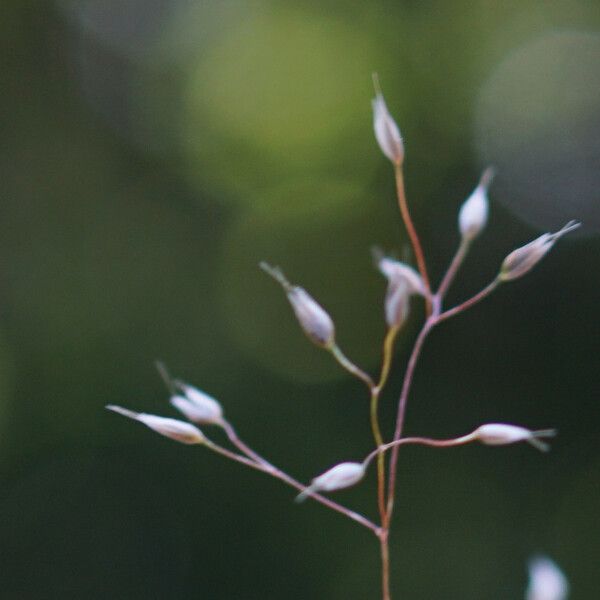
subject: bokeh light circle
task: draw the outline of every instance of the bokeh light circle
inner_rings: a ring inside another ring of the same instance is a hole
[[[283,179],[300,178],[307,174],[326,174],[344,172],[347,178],[363,180],[381,161],[372,138],[369,99],[372,95],[370,75],[373,70],[387,65],[390,59],[369,34],[345,20],[329,18],[296,9],[254,11],[252,16],[235,24],[206,52],[199,53],[197,62],[189,71],[181,124],[182,143],[187,155],[191,180],[204,189],[209,185],[235,194],[242,202],[253,203],[260,202],[259,191]]]
[[[495,165],[499,173],[496,197],[519,217],[533,226],[546,230],[552,229],[573,218],[584,221],[584,233],[600,232],[600,68],[600,34],[573,32],[552,32],[532,41],[517,50],[501,63],[481,88],[476,107],[475,136],[477,150],[482,163]]]

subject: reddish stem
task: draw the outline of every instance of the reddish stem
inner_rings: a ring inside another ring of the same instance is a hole
[[[442,313],[438,317],[436,323],[444,321],[470,308],[484,299],[494,291],[500,283],[498,279],[496,279],[474,296],[461,304]]]
[[[431,298],[431,288],[425,260],[420,240],[410,214],[406,198],[402,166],[396,163],[395,168],[395,175],[397,196],[401,215],[411,242],[417,264],[426,292],[427,315],[431,314],[432,309]]]
[[[439,287],[436,295],[441,299],[443,299],[454,279],[458,271],[468,252],[470,242],[467,238],[463,237],[450,265]]]
[[[436,316],[431,316],[427,320],[417,338],[407,366],[399,401],[393,442],[397,442],[401,439],[404,424],[407,402],[414,375],[415,369],[424,343],[428,335],[436,322]],[[397,466],[399,449],[399,445],[395,445],[392,450],[390,462],[388,484],[387,523],[391,525],[395,494],[395,486],[397,474]]]
[[[248,447],[238,436],[232,425],[224,420],[222,425],[232,443],[245,454],[249,457],[241,456],[211,442],[207,444],[208,447],[218,453],[230,459],[270,475],[280,480],[301,492],[306,491],[307,487],[270,463],[265,459]],[[317,493],[311,493],[310,497],[331,509],[349,518],[373,531],[378,537],[380,533],[380,527],[362,515],[343,506]]]

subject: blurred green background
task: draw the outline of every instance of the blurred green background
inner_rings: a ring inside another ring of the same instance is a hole
[[[116,598],[290,599],[295,598],[362,599],[379,597],[378,548],[368,532],[313,503],[295,506],[291,489],[196,448],[182,447],[102,409],[107,402],[174,417],[152,362],[160,357],[175,374],[219,398],[244,438],[279,465],[305,481],[338,461],[362,458],[371,448],[365,391],[303,337],[280,290],[256,268],[261,258],[280,265],[334,315],[341,345],[359,364],[376,373],[382,336],[384,280],[373,270],[368,248],[376,244],[403,256],[408,243],[397,213],[391,169],[374,142],[371,120],[371,71],[378,71],[389,106],[405,135],[407,191],[435,281],[440,278],[457,244],[456,212],[487,163],[497,167],[489,228],[475,247],[448,301],[455,304],[486,285],[509,250],[575,217],[586,223],[581,232],[561,242],[531,276],[500,289],[490,300],[437,330],[426,345],[408,411],[407,432],[440,437],[460,435],[485,422],[512,422],[533,428],[555,426],[561,432],[548,456],[524,446],[497,449],[470,447],[446,451],[410,447],[402,452],[398,508],[392,545],[394,590],[398,599],[514,599],[523,597],[526,561],[532,553],[547,553],[563,567],[572,583],[572,600],[596,598],[600,582],[599,300],[600,231],[600,14],[598,1],[520,0],[416,1],[165,0],[2,0],[0,7],[0,535],[1,599]],[[403,368],[423,310],[417,304],[401,341],[381,411],[389,437]],[[363,485],[336,498],[375,517],[373,474]]]

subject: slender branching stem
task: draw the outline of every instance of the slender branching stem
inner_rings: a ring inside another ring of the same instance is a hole
[[[397,441],[384,444],[375,449],[364,459],[363,463],[366,467],[373,459],[389,450],[402,445],[423,445],[438,448],[454,447],[464,445],[478,439],[474,431],[461,437],[441,440],[423,437],[408,437],[402,438]]]
[[[382,455],[378,457],[377,466],[377,487],[378,507],[380,515],[382,527],[386,526],[385,484],[385,457]],[[383,437],[381,431],[378,415],[378,404],[379,394],[378,389],[374,387],[371,392],[370,407],[370,422],[374,440],[377,446],[383,445]]]
[[[386,477],[385,456],[381,453],[377,458],[377,476],[378,504],[381,522],[380,545],[382,568],[382,587],[384,600],[390,600],[390,573],[388,531],[389,529],[387,515],[385,481]],[[381,371],[378,383],[371,390],[370,416],[372,429],[375,442],[379,448],[384,443],[379,423],[378,408],[379,397],[388,379],[393,355],[394,343],[400,328],[396,327],[390,327],[386,334],[383,345],[383,354]]]
[[[400,327],[391,327],[388,330],[384,340],[383,349],[383,356],[380,377],[377,385],[371,388],[370,413],[371,428],[375,442],[378,447],[384,443],[379,421],[378,410],[379,396],[388,379],[393,353],[394,342]],[[383,455],[378,458],[377,470],[378,476],[378,505],[383,529],[387,528],[387,514],[385,500],[385,459]]]
[[[453,308],[447,310],[443,312],[438,316],[437,321],[438,323],[446,320],[469,309],[491,294],[501,283],[500,279],[495,279],[477,294],[471,298]]]
[[[470,239],[462,236],[461,241],[449,267],[444,276],[436,294],[441,300],[443,300],[467,254],[471,243]]]
[[[215,452],[229,459],[269,475],[280,480],[290,486],[301,492],[305,492],[307,487],[273,465],[265,459],[250,449],[237,435],[234,429],[230,425],[229,431],[233,436],[232,442],[245,453],[249,453],[257,458],[255,459],[237,454],[207,439],[203,445]],[[308,495],[316,501],[333,510],[347,517],[372,531],[377,536],[379,537],[380,527],[362,515],[345,507],[334,501],[317,493],[311,492]]]
[[[411,242],[417,265],[425,287],[426,292],[427,314],[431,314],[432,307],[430,298],[431,294],[431,288],[424,255],[419,237],[413,223],[409,210],[406,198],[402,166],[396,163],[395,168],[395,174],[397,197],[401,215]]]
[[[426,321],[415,342],[407,367],[399,400],[393,442],[398,442],[402,435],[405,417],[407,402],[418,360],[425,341],[437,321],[435,316],[430,316]],[[397,445],[393,447],[391,455],[388,482],[387,521],[389,526],[393,512],[395,492],[399,446]]]
[[[336,360],[343,368],[356,377],[364,382],[370,392],[375,385],[375,384],[370,375],[364,371],[350,360],[345,355],[337,344],[333,344],[329,349],[331,353]]]
[[[384,340],[382,366],[379,380],[377,386],[377,390],[380,392],[385,385],[389,376],[393,353],[394,344],[400,328],[398,326],[389,328]]]
[[[256,462],[244,456],[235,453],[209,440],[205,439],[203,445],[212,451],[224,457],[259,471],[266,472],[267,466]]]
[[[233,445],[239,449],[245,455],[257,463],[267,467],[271,467],[270,463],[265,459],[253,450],[244,442],[240,439],[235,429],[227,420],[223,419],[220,425]]]

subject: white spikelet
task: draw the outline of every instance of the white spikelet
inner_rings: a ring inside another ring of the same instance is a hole
[[[193,386],[187,384],[180,381],[174,381],[175,385],[183,392],[183,395],[177,394],[173,395],[170,400],[171,404],[176,408],[192,422],[202,424],[218,424],[222,422],[223,418],[223,410],[221,404],[212,397]]]
[[[569,584],[565,576],[561,570],[549,557],[540,556],[532,559],[529,563],[529,584],[526,593],[525,600],[566,600],[569,593]]]
[[[380,90],[376,75],[374,75],[374,82],[376,93],[376,97],[372,100],[373,116],[373,126],[376,139],[379,146],[385,156],[396,165],[401,165],[404,159],[404,144],[398,127],[388,110],[383,96]]]
[[[199,429],[190,423],[174,419],[143,413],[139,413],[114,405],[106,405],[107,409],[142,423],[159,434],[184,444],[200,444],[204,442],[205,438]]]
[[[498,278],[503,281],[509,281],[521,277],[531,270],[550,250],[556,242],[560,238],[567,233],[579,227],[581,224],[575,221],[570,221],[562,228],[558,232],[544,234],[524,246],[513,251],[503,261]]]
[[[533,431],[516,425],[497,423],[481,425],[473,434],[481,443],[488,445],[506,445],[524,441],[528,442],[536,448],[542,451],[549,451],[549,446],[539,438],[555,437],[556,431],[552,429],[538,430]]]
[[[364,476],[366,469],[364,463],[349,462],[345,462],[337,465],[312,480],[310,486],[296,497],[296,502],[301,502],[312,493],[323,492],[330,492],[349,487],[359,482]]]
[[[372,252],[378,269],[388,279],[388,285],[384,307],[386,322],[389,327],[399,328],[408,317],[410,310],[410,296],[415,295],[425,295],[425,288],[421,276],[410,266],[386,256],[376,247]]]
[[[493,168],[489,168],[484,171],[476,188],[463,204],[459,212],[459,229],[463,238],[470,241],[476,238],[484,228],[487,222],[489,210],[488,189],[494,174]]]
[[[280,284],[286,293],[298,321],[306,335],[317,345],[326,348],[330,348],[334,345],[335,335],[335,329],[333,321],[329,315],[303,288],[290,284],[281,269],[272,266],[265,262],[261,262],[260,267]]]

